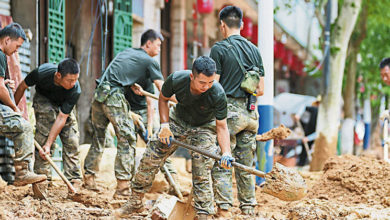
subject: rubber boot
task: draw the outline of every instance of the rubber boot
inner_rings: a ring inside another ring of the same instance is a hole
[[[98,191],[100,190],[98,189],[95,181],[95,175],[91,174],[85,174],[84,177],[84,185],[83,183],[84,188],[89,189],[87,190]]]
[[[195,220],[205,220],[212,219],[211,216],[210,216],[206,214],[197,214],[195,218]]]
[[[81,190],[83,184],[81,180],[79,179],[73,179],[70,181],[73,186],[77,192]]]
[[[114,198],[123,197],[123,196],[127,197],[130,196],[130,187],[129,185],[130,181],[128,180],[123,180],[117,179],[117,186],[116,191],[114,195]]]
[[[124,217],[133,213],[138,213],[143,211],[143,204],[142,200],[144,196],[144,193],[141,193],[133,191],[128,201],[120,208],[116,210],[115,209],[114,215],[118,218]]]
[[[26,161],[22,161],[20,162],[15,162],[15,180],[13,184],[13,185],[18,186],[23,186],[34,183],[38,183],[46,180],[47,179],[46,175],[40,175],[30,171],[29,170],[28,162]]]
[[[82,188],[83,183],[82,180],[78,179],[72,179],[70,182],[75,190],[75,192],[72,192],[69,188],[68,191],[68,198],[73,200],[78,201],[80,194],[81,196],[80,191]]]
[[[217,212],[216,217],[217,215],[217,217],[225,219],[229,219],[233,217],[232,213],[229,210],[225,209],[221,209],[219,206]]]
[[[254,215],[254,207],[250,206],[244,206],[242,207],[241,208],[241,212],[243,215],[247,215],[251,216]]]

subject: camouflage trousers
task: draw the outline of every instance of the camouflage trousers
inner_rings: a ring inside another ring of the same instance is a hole
[[[34,136],[33,135],[33,129],[30,123],[22,117],[20,113],[16,113],[9,107],[0,103],[0,135],[8,138],[14,141],[15,153],[14,161],[17,162],[26,161],[30,164],[32,161],[33,146],[34,148],[33,140]]]
[[[246,108],[246,98],[228,98],[228,115],[227,120],[230,136],[232,154],[236,161],[237,162],[252,167],[253,165],[254,153],[256,146],[255,136],[258,129],[258,114],[257,110],[253,111],[248,111]],[[213,185],[215,197],[215,200],[218,206],[223,209],[228,209],[233,206],[232,179],[232,170],[224,169],[216,162],[212,170]],[[255,191],[255,185],[253,177],[250,173],[239,169],[235,169],[235,175],[238,192],[238,199],[240,203],[240,208],[244,206],[256,206]]]
[[[92,118],[93,136],[92,143],[84,163],[85,174],[90,174],[94,175],[98,169],[99,164],[101,160],[104,148],[106,132],[105,131],[110,121],[113,125],[118,142],[117,147],[117,153],[115,161],[115,175],[117,179],[124,180],[130,180],[134,174],[136,137],[134,128],[134,124],[129,113],[130,107],[121,89],[116,89],[110,93],[103,103],[94,100],[92,104]]]
[[[134,177],[131,183],[132,190],[139,192],[148,192],[150,189],[155,176],[159,169],[170,155],[174,153],[178,146],[175,145],[167,146],[155,139],[149,143]],[[211,169],[214,163],[213,159],[211,159],[200,154],[192,152],[192,177],[194,194],[195,208],[198,213],[211,214],[215,214],[213,203],[213,193],[211,185]],[[193,127],[178,119],[173,119],[171,116],[170,121],[170,128],[176,139],[185,143],[193,145],[201,149],[211,152],[217,152],[215,125],[215,121],[198,127]]]
[[[148,125],[147,116],[147,109],[144,109],[140,110],[133,110],[133,112],[141,116],[142,117],[142,121],[144,124],[144,125],[146,129]],[[177,170],[175,168],[171,159],[169,158],[167,158],[165,162],[165,165],[170,173],[173,174],[177,174]],[[160,170],[166,177],[166,173],[162,166],[160,169]],[[154,128],[153,131],[154,133]],[[153,138],[153,135],[152,136]]]
[[[79,149],[79,134],[77,121],[73,109],[68,117],[64,126],[59,134],[63,146],[62,149],[62,156],[64,172],[65,177],[69,180],[76,179],[81,179]],[[59,113],[60,107],[51,103],[49,99],[36,92],[33,101],[33,105],[36,121],[36,126],[35,139],[42,147],[46,142],[51,129]],[[51,178],[50,165],[48,161],[41,158],[37,149],[35,151],[35,156],[34,171],[38,174],[45,174],[50,180]],[[56,144],[51,145],[51,155],[53,155],[55,148]]]

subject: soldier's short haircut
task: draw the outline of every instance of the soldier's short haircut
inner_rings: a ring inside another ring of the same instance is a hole
[[[58,65],[58,70],[57,70],[61,75],[62,78],[69,74],[79,74],[80,70],[79,64],[78,63],[75,59],[69,58],[65,58],[65,59],[61,61]]]
[[[242,24],[242,20],[243,16],[242,10],[238,7],[234,6],[226,6],[220,11],[219,16],[219,20],[224,22],[229,28],[240,28]]]
[[[153,42],[154,40],[159,39],[162,41],[164,40],[163,36],[159,33],[152,29],[149,29],[143,33],[141,37],[141,46],[145,45],[147,42],[149,40]]]
[[[383,58],[379,65],[380,70],[381,69],[385,67],[386,66],[390,67],[390,57],[386,57],[388,58]]]
[[[194,61],[192,69],[192,73],[196,76],[200,74],[201,73],[207,76],[212,76],[216,71],[216,65],[214,61],[214,60],[209,57],[205,56],[200,56]]]
[[[8,25],[7,26],[0,30],[0,39],[4,39],[3,38],[8,36],[9,37],[13,40],[17,40],[19,38],[23,38],[21,39],[26,40],[26,35],[22,27],[17,23],[12,23]]]

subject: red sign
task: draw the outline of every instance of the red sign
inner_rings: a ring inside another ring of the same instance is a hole
[[[197,0],[197,8],[198,12],[202,14],[211,13],[213,10],[213,0]]]
[[[244,17],[243,20],[244,25],[242,30],[241,31],[241,35],[246,38],[248,38],[248,39],[252,37],[253,31],[253,25],[252,20],[248,17]]]

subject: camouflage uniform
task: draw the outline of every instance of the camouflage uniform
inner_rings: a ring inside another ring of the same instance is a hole
[[[123,89],[114,86],[110,91],[106,99],[100,102],[95,99],[100,95],[95,90],[95,98],[92,104],[92,115],[93,137],[92,143],[84,163],[85,174],[90,174],[94,175],[97,170],[103,153],[105,140],[105,131],[109,122],[111,122],[114,128],[118,140],[117,149],[117,153],[115,163],[115,175],[118,180],[130,180],[134,174],[136,137],[133,122],[130,116],[130,107],[123,93]]]
[[[141,116],[142,117],[142,121],[144,124],[145,128],[147,128],[147,109],[144,109],[140,110],[134,110],[133,112]],[[171,174],[177,174],[177,170],[175,168],[171,159],[169,158],[167,158],[165,162],[165,164],[168,170]],[[165,171],[162,166],[160,169],[163,174],[166,175]],[[154,130],[153,131],[154,133]]]
[[[12,139],[14,142],[15,150],[15,154],[14,161],[17,162],[25,161],[30,164],[32,162],[33,144],[33,131],[32,127],[29,122],[22,117],[20,113],[16,113],[9,107],[0,103],[0,135]]]
[[[131,183],[132,190],[137,192],[144,193],[149,191],[156,174],[167,158],[174,153],[178,146],[172,145],[169,147],[156,140],[152,140],[148,146],[145,152],[135,175]],[[211,180],[210,173],[214,162],[213,160],[198,153],[192,152],[192,174],[194,193],[195,208],[198,213],[211,214],[215,213],[213,205],[213,194],[211,186]],[[215,125],[215,121],[210,122],[201,126],[194,127],[175,117],[175,115],[171,109],[170,116],[170,129],[177,140],[193,145],[202,149],[213,153],[217,152]]]
[[[253,111],[248,111],[246,108],[246,98],[231,98],[227,97],[228,105],[228,115],[227,120],[230,136],[232,154],[236,161],[237,162],[245,165],[251,167],[253,166],[254,153],[256,146],[256,142],[255,138],[258,128],[258,114],[257,110]],[[233,206],[232,179],[232,170],[224,169],[220,167],[218,163],[215,163],[212,172],[215,197],[215,200],[218,206],[223,209],[228,209]],[[253,177],[250,173],[239,169],[235,169],[235,174],[238,191],[238,199],[240,203],[240,209],[244,206],[256,206],[255,191],[255,185]]]
[[[71,180],[76,179],[81,179],[80,167],[79,150],[78,148],[79,144],[79,134],[77,121],[73,109],[69,115],[64,126],[59,134],[63,146],[62,159],[63,159],[64,173],[67,179]],[[59,106],[51,103],[49,99],[37,92],[34,97],[33,104],[36,121],[36,128],[35,139],[42,147],[45,143],[49,135],[51,128],[55,121],[59,112]],[[50,165],[48,161],[41,158],[37,149],[35,151],[35,158],[34,171],[38,174],[45,174],[50,180],[51,178]],[[55,149],[54,144],[51,148],[51,154],[53,154]]]

